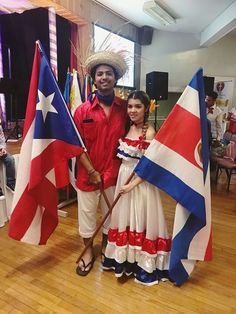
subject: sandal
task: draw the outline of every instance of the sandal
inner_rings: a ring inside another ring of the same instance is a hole
[[[105,259],[105,255],[102,251],[101,253],[101,263],[103,264]]]
[[[83,259],[81,259],[83,266],[82,264],[82,269],[81,266],[77,265],[79,266],[76,268],[76,273],[81,276],[85,276],[88,275],[88,274],[91,270],[93,267],[93,265],[95,261],[95,256],[93,256],[91,261],[86,265]]]

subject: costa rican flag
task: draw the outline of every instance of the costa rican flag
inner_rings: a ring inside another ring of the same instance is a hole
[[[178,285],[187,280],[194,267],[197,260],[207,261],[212,259],[211,223],[211,204],[210,187],[209,158],[208,137],[205,100],[203,80],[203,72],[200,68],[195,74],[154,139],[135,169],[135,171],[139,176],[162,189],[177,201],[174,224],[169,273],[172,280]]]
[[[27,108],[23,139],[20,155],[16,185],[13,202],[13,211],[11,215],[9,227],[9,236],[17,240],[33,244],[45,244],[58,223],[57,207],[58,203],[56,180],[54,169],[59,166],[70,158],[80,155],[83,151],[83,144],[67,107],[45,55],[37,41],[35,52]]]

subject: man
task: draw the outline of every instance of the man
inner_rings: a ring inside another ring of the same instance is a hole
[[[1,119],[0,121],[0,160],[4,163],[6,170],[6,182],[8,187],[13,191],[15,190],[15,180],[16,182],[15,175],[15,161],[13,156],[7,153],[6,148],[5,138],[1,123]],[[0,189],[0,197],[3,193],[2,192],[2,189]]]
[[[223,138],[222,121],[222,113],[221,109],[217,106],[216,107],[216,103],[215,103],[218,96],[218,94],[214,91],[210,93],[209,92],[205,99],[207,110],[207,118],[210,122],[211,128],[211,137],[213,140],[215,139],[219,141],[220,140]]]
[[[84,165],[84,160],[79,160],[78,172],[76,184],[78,188],[78,203],[79,231],[86,246],[96,229],[96,213],[99,201],[104,216],[108,209],[103,197],[101,197],[99,188],[97,184],[103,179],[104,189],[110,203],[112,204],[114,197],[114,192],[120,164],[120,162],[116,156],[119,138],[123,137],[125,133],[125,126],[127,111],[127,102],[119,98],[114,95],[114,87],[118,79],[122,77],[127,70],[127,65],[123,58],[117,53],[100,51],[92,55],[87,59],[86,64],[87,71],[91,76],[97,89],[95,93],[95,97],[84,103],[78,107],[74,115],[75,122],[83,139],[92,163],[93,167]],[[93,267],[94,259],[95,261],[92,244],[85,253],[76,270],[79,275],[84,276],[88,274]],[[105,249],[109,224],[108,219],[103,226],[102,256]]]

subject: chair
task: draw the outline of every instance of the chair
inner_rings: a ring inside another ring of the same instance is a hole
[[[217,184],[219,176],[222,172],[222,170],[225,170],[227,177],[228,180],[227,185],[227,191],[229,191],[229,189],[231,178],[233,174],[236,174],[236,142],[232,141],[231,140],[226,149],[226,153],[224,157],[222,158],[216,158],[216,174],[215,181]]]

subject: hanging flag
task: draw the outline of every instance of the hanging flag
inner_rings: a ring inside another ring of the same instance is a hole
[[[73,116],[76,109],[82,102],[81,97],[81,91],[80,82],[79,78],[78,73],[74,68],[73,71],[72,76],[70,72],[70,78],[68,78],[68,74],[67,73],[67,78],[66,80],[69,91],[69,108],[71,112],[72,116]],[[69,181],[75,190],[77,190],[76,184],[77,168],[76,158],[72,158],[74,159],[70,159],[67,167],[69,167]],[[65,87],[65,92],[66,90],[66,85]]]
[[[90,95],[93,89],[94,84],[92,84],[92,80],[89,74],[86,74],[84,80],[82,95],[82,98],[83,102],[88,101]]]
[[[17,240],[33,244],[45,244],[58,223],[57,209],[58,201],[57,190],[55,184],[55,179],[54,168],[66,160],[75,156],[80,155],[83,151],[83,144],[64,100],[48,62],[37,41],[36,46],[32,73],[30,86],[24,130],[23,141],[21,148],[19,163],[20,172],[18,172],[13,202],[13,213],[12,211],[9,227],[9,236]]]
[[[72,117],[77,107],[82,103],[81,96],[79,81],[77,70],[73,69],[72,80],[70,96],[70,105]]]
[[[207,126],[206,111],[202,69],[199,69],[196,73],[176,104],[166,120],[137,166],[135,172],[141,177],[165,191],[177,201],[174,224],[172,245],[169,270],[171,279],[179,285],[186,281],[194,267],[196,260],[206,261],[212,259],[211,228],[211,204],[210,191],[209,158]]]
[[[156,105],[156,100],[155,99],[151,99],[150,102],[149,112],[152,113],[155,111]]]
[[[67,105],[70,110],[70,89],[72,78],[71,74],[69,70],[70,69],[68,69],[66,77],[65,88],[64,86],[64,91],[63,95]]]

